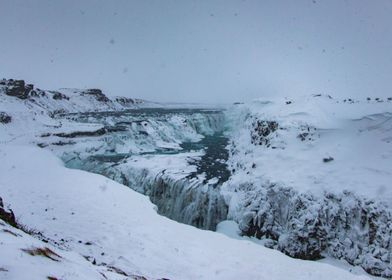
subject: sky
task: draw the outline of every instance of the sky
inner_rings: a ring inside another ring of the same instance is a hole
[[[392,96],[392,0],[242,0],[238,1],[226,0],[215,1],[131,0],[102,1],[82,0],[0,0],[0,78],[14,78],[23,79],[44,89],[71,88],[101,88],[109,96],[119,95],[163,102],[194,102],[225,103],[250,100],[261,96],[282,96],[293,97],[297,95],[328,94],[338,97],[363,98],[369,96]]]

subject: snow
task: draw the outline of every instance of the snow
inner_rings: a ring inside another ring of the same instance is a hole
[[[237,152],[231,157],[232,167],[237,171],[233,179],[234,183],[249,181],[267,180],[304,192],[320,195],[326,191],[333,192],[352,191],[365,197],[377,199],[392,203],[392,188],[391,184],[392,170],[392,118],[391,110],[392,102],[359,101],[347,102],[340,101],[324,96],[308,96],[294,100],[290,100],[292,104],[286,104],[286,100],[263,101],[258,100],[250,104],[242,105],[228,111],[234,127],[232,136]],[[256,119],[261,120],[276,121],[279,125],[279,129],[270,135],[272,148],[264,145],[260,146],[251,144],[252,122]],[[297,136],[301,133],[310,133],[302,142]],[[333,161],[324,164],[323,158],[333,157]]]
[[[319,259],[324,256],[345,260],[352,264],[360,266],[373,275],[388,277],[392,276],[390,239],[392,232],[392,216],[391,212],[392,192],[391,182],[392,150],[392,116],[390,112],[392,100],[336,100],[329,96],[309,96],[295,100],[281,99],[269,101],[259,99],[252,103],[235,106],[227,111],[227,117],[231,125],[229,166],[233,173],[229,181],[225,182],[221,191],[229,207],[227,218],[237,222],[242,234],[263,239],[272,239],[268,245],[294,257],[309,259]]]
[[[232,239],[215,232],[204,231],[172,221],[157,214],[148,198],[102,176],[81,171],[67,169],[51,152],[26,145],[4,145],[0,145],[0,192],[5,200],[14,211],[20,223],[39,230],[49,239],[58,241],[66,252],[67,259],[72,257],[74,264],[64,260],[65,265],[60,268],[57,262],[45,261],[40,257],[25,256],[19,249],[30,246],[43,246],[28,236],[23,236],[11,243],[5,239],[3,233],[0,253],[6,261],[3,265],[6,270],[7,279],[21,279],[17,271],[23,263],[24,273],[29,273],[31,279],[37,279],[45,273],[64,279],[75,279],[79,277],[86,279],[98,279],[95,268],[85,262],[80,255],[89,256],[95,259],[97,264],[107,263],[98,268],[110,279],[117,279],[106,271],[110,265],[122,270],[131,275],[142,275],[148,278],[194,279],[285,279],[289,277],[295,279],[368,279],[364,276],[357,276],[327,264],[291,259],[279,252],[265,248],[251,242]],[[60,256],[65,254],[53,248]]]
[[[48,275],[60,279],[104,279],[100,273],[101,268],[94,266],[79,254],[71,251],[58,248],[34,238],[20,230],[14,228],[0,222],[0,261],[0,279],[26,279],[27,274],[29,279],[47,279]],[[57,261],[48,259],[41,256],[32,256],[22,251],[28,249],[33,249],[36,248],[48,248],[61,257],[54,257]]]

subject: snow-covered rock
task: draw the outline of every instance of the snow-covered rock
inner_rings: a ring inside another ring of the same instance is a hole
[[[145,104],[148,106],[146,101],[139,99],[134,99],[123,97],[108,98],[100,89],[60,89],[55,91],[51,90],[44,90],[37,88],[31,84],[26,84],[24,80],[2,79],[0,82],[0,95],[1,107],[6,107],[7,111],[12,112],[21,108],[39,113],[49,113],[49,114],[64,113],[98,111],[102,111],[125,110],[131,108],[137,108]]]
[[[245,235],[271,239],[275,241],[274,247],[291,256],[306,259],[318,259],[324,256],[332,256],[362,267],[371,274],[392,278],[391,250],[392,220],[391,210],[392,196],[392,113],[392,101],[370,100],[355,101],[351,99],[340,101],[328,96],[310,96],[294,100],[256,101],[250,104],[237,105],[227,112],[233,126],[231,138],[229,164],[232,171],[232,177],[223,187],[229,207],[229,217],[240,223],[240,228]]]

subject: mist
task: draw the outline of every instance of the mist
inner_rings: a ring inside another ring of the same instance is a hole
[[[24,79],[46,89],[55,89],[61,87],[88,88],[101,88],[109,96],[120,95],[164,102],[186,102],[225,103],[248,100],[262,96],[293,96],[311,94],[328,94],[339,97],[363,98],[367,96],[392,96],[391,74],[392,70],[392,0],[361,0],[237,1],[92,1],[2,0],[0,12],[0,77]]]

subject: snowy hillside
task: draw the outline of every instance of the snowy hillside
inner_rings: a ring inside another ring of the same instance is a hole
[[[49,113],[53,114],[58,113],[83,112],[92,111],[99,111],[122,110],[130,108],[136,108],[144,105],[145,101],[138,99],[134,99],[123,97],[116,97],[112,99],[108,97],[99,89],[88,89],[84,90],[76,89],[43,90],[38,88],[31,84],[26,84],[24,80],[2,79],[0,82],[0,90],[2,107],[4,107],[5,112],[26,111],[27,108],[38,113]]]

